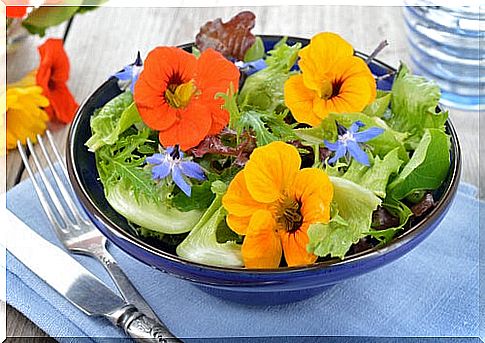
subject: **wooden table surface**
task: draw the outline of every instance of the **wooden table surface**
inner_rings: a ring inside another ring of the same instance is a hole
[[[70,58],[71,70],[69,85],[79,104],[108,77],[117,70],[133,61],[139,49],[144,57],[153,47],[161,45],[176,45],[192,41],[200,26],[207,21],[220,17],[226,20],[240,11],[248,9],[254,12],[257,18],[256,26],[252,31],[257,34],[271,34],[292,35],[310,38],[313,34],[323,31],[332,31],[340,34],[352,44],[356,50],[370,53],[382,40],[387,39],[390,45],[379,54],[378,58],[397,68],[400,60],[408,61],[406,42],[400,7],[320,6],[281,6],[275,7],[161,8],[126,8],[104,7],[76,17],[69,28],[66,23],[49,31],[47,37],[65,37],[65,48]],[[463,154],[463,169],[462,180],[481,188],[482,194],[485,187],[479,183],[479,127],[478,112],[468,112],[451,110],[451,119],[458,132]],[[14,82],[37,65],[38,59],[36,48],[43,40],[39,38],[31,37],[18,50],[7,57],[7,82]],[[47,337],[47,335],[16,310],[7,306],[7,337]],[[17,151],[10,151],[7,158],[7,189],[13,187],[19,182],[27,177]],[[50,124],[59,147],[64,148],[69,126]],[[34,196],[32,202],[37,200]]]

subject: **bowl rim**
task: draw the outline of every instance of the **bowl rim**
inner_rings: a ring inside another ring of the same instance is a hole
[[[69,179],[82,205],[112,234],[124,241],[159,258],[165,259],[171,262],[197,268],[219,272],[243,274],[273,275],[298,273],[336,267],[340,267],[370,260],[391,252],[415,239],[428,229],[431,224],[435,221],[448,206],[452,200],[457,190],[461,173],[461,150],[457,133],[449,117],[445,123],[448,133],[451,138],[450,152],[454,158],[451,162],[449,172],[451,174],[449,183],[435,207],[417,223],[396,237],[390,242],[384,246],[376,246],[352,255],[343,259],[334,258],[303,266],[271,268],[259,269],[255,268],[214,266],[191,261],[152,246],[138,238],[131,235],[105,215],[103,211],[95,204],[89,196],[85,186],[81,183],[74,157],[74,141],[83,110],[86,105],[94,96],[98,92],[108,85],[113,79],[112,77],[104,82],[83,101],[77,111],[68,133],[66,149],[66,159]],[[273,35],[259,35],[263,40],[268,39],[276,40],[286,37],[290,40],[300,42],[305,41],[309,43],[310,39],[301,37]],[[396,71],[396,69],[374,58],[372,62],[391,71]],[[356,50],[354,55],[364,58],[369,56]],[[187,48],[193,46],[193,43],[186,43],[178,46],[180,48]],[[134,256],[138,261],[140,259]],[[125,252],[127,251],[120,247]]]

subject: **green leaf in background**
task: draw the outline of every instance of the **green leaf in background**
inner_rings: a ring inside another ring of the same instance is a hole
[[[263,41],[261,37],[257,36],[255,42],[246,52],[244,58],[244,62],[249,62],[257,60],[263,58],[265,54],[265,49]]]
[[[391,196],[395,199],[400,200],[417,191],[424,190],[432,190],[438,188],[441,183],[447,174],[450,164],[450,156],[449,152],[450,142],[450,138],[445,132],[440,129],[425,129],[423,136],[412,156],[399,175],[388,187]]]
[[[337,210],[328,224],[319,223],[310,225],[308,230],[309,242],[306,249],[318,256],[324,257],[328,255],[343,259],[352,244],[357,243],[363,236],[367,235],[371,227],[373,211],[380,205],[381,201],[373,192],[351,181],[336,177],[330,177],[331,181],[334,187],[334,195],[333,202]]]
[[[226,213],[222,205],[222,199],[227,187],[222,181],[214,181],[211,188],[215,196],[213,201],[200,220],[182,243],[178,245],[176,250],[177,255],[192,261],[204,264],[219,266],[227,266],[238,267],[243,266],[243,262],[241,252],[241,245],[237,244],[233,241],[222,243],[218,243],[217,238],[217,230],[221,222],[225,220]]]
[[[390,126],[397,131],[410,133],[410,137],[408,141],[409,149],[414,150],[422,136],[425,128],[435,128],[444,130],[444,124],[448,116],[447,112],[436,113],[436,108],[440,99],[440,88],[435,82],[422,77],[411,74],[407,66],[402,64],[394,81],[392,89],[391,106],[392,114],[388,121]]]
[[[28,16],[22,23],[22,24],[30,33],[37,34],[41,36],[45,35],[45,30],[50,27],[58,25],[70,19],[79,10],[79,6],[43,6],[33,10]]]
[[[239,94],[238,100],[241,110],[249,109],[252,110],[273,112],[279,107],[284,105],[284,83],[290,75],[290,70],[296,61],[301,45],[300,43],[290,46],[286,44],[286,37],[279,41],[272,50],[268,52],[268,56],[265,60],[267,67],[249,76],[246,80]]]
[[[206,181],[198,185],[192,185],[191,192],[191,196],[189,197],[183,192],[177,193],[172,199],[172,205],[181,211],[185,212],[196,209],[197,210],[204,210],[208,208],[212,202],[215,196],[211,190],[211,181]]]
[[[386,190],[389,179],[392,174],[397,174],[401,165],[403,162],[399,157],[399,148],[396,148],[390,152],[381,160],[378,155],[374,159],[371,167],[367,167],[353,160],[345,174],[341,177],[345,179],[352,181],[373,192],[382,199],[386,197]]]
[[[93,134],[89,140],[84,144],[88,147],[90,151],[95,151],[104,145],[113,145],[118,139],[119,135],[129,128],[131,126],[142,121],[137,109],[136,105],[133,101],[133,97],[130,91],[126,91],[111,100],[97,113],[91,118],[91,127]]]
[[[389,92],[378,90],[377,93],[376,99],[370,104],[366,106],[362,112],[367,115],[372,117],[373,116],[382,118],[386,112],[387,111],[388,111],[391,98],[391,93]]]

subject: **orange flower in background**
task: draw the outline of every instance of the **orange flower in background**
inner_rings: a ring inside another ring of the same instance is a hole
[[[151,128],[159,131],[159,140],[164,147],[179,145],[183,151],[196,146],[207,136],[219,133],[229,123],[229,113],[221,107],[225,101],[220,98],[215,99],[216,94],[221,92],[226,93],[231,83],[237,91],[239,76],[239,72],[236,66],[212,49],[205,50],[198,59],[194,55],[174,47],[158,47],[149,53],[144,64],[144,68],[134,88],[134,97],[137,107],[144,122]]]
[[[49,99],[50,105],[46,110],[49,115],[50,119],[54,119],[63,123],[67,123],[71,122],[78,107],[78,105],[66,84],[69,78],[69,60],[63,46],[63,41],[60,39],[48,39],[45,43],[39,46],[38,50],[40,54],[40,62],[36,76],[36,81],[38,85],[42,87],[44,95]]]
[[[283,253],[288,266],[306,265],[315,262],[317,256],[307,252],[306,246],[309,240],[307,233],[309,226],[314,223],[327,223],[330,218],[330,204],[333,197],[333,186],[324,170],[313,168],[300,169],[301,159],[296,148],[283,142],[278,141],[255,149],[243,170],[239,172],[231,182],[225,195],[222,200],[224,208],[228,211],[227,222],[232,230],[245,237],[242,247],[243,260],[247,268],[278,268]]]
[[[376,98],[376,82],[367,64],[360,58],[353,55],[353,49],[351,45],[338,35],[333,33],[320,33],[312,38],[310,44],[301,50],[299,54],[300,59],[298,63],[302,73],[289,78],[284,85],[284,92],[285,102],[295,119],[299,122],[316,126],[331,112],[353,112],[360,111]]]
[[[6,17],[9,18],[22,18],[27,14],[27,10],[29,6],[6,6]]]

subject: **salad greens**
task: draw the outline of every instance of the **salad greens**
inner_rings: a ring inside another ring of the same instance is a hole
[[[230,266],[237,267],[244,266],[241,255],[240,246],[233,241],[229,241],[224,243],[218,243],[217,236],[217,230],[221,222],[225,221],[225,211],[221,203],[222,197],[225,193],[227,187],[222,181],[216,181],[212,183],[211,189],[216,196],[213,202],[207,209],[203,216],[184,241],[177,246],[177,254],[189,260],[205,264],[220,266]]]
[[[159,145],[157,133],[143,123],[130,91],[126,90],[95,112],[91,120],[92,137],[84,144],[95,154],[97,169],[108,203],[132,224],[141,236],[156,238],[168,243],[172,234],[177,254],[185,259],[208,265],[232,267],[244,267],[240,248],[244,238],[231,230],[226,223],[227,212],[221,202],[229,184],[244,165],[255,148],[277,141],[284,141],[297,147],[302,159],[302,167],[323,168],[329,176],[333,189],[330,218],[327,223],[314,223],[309,226],[307,251],[322,258],[345,258],[351,249],[364,238],[371,239],[374,245],[387,243],[408,226],[409,220],[414,214],[412,208],[426,194],[438,189],[448,173],[450,162],[450,139],[443,126],[449,114],[437,110],[440,93],[437,85],[421,77],[413,75],[403,63],[399,69],[391,91],[378,91],[376,99],[360,112],[350,113],[330,113],[315,127],[296,123],[284,102],[284,83],[292,75],[302,44],[288,45],[285,37],[265,54],[263,41],[258,37],[255,44],[245,54],[245,62],[264,59],[266,67],[248,76],[237,93],[233,86],[225,93],[220,93],[215,96],[224,100],[223,108],[230,114],[229,124],[221,133],[207,138],[196,147],[181,153],[177,146],[169,152]],[[368,157],[369,166],[346,154],[333,163],[328,162],[333,151],[325,144],[346,144],[355,138],[346,129],[357,124],[365,129],[379,128],[379,134],[365,141],[359,141],[358,145]],[[176,162],[183,158],[187,167],[196,162],[206,178],[190,178],[196,171],[188,169],[177,177]],[[157,167],[147,163],[146,158],[157,153],[167,159]],[[153,177],[155,168],[159,168],[156,175],[164,175],[164,163],[172,169],[172,176],[159,179]],[[191,193],[182,192],[175,180],[189,184]],[[191,52],[199,57],[201,52],[195,47]]]
[[[336,177],[331,177],[331,181],[334,186],[334,215],[328,224],[321,223],[311,224],[308,230],[308,234],[310,241],[307,247],[307,250],[319,256],[328,256],[343,258],[352,244],[357,243],[363,236],[367,234],[370,228],[372,220],[372,213],[381,203],[381,199],[369,190],[352,181]]]

